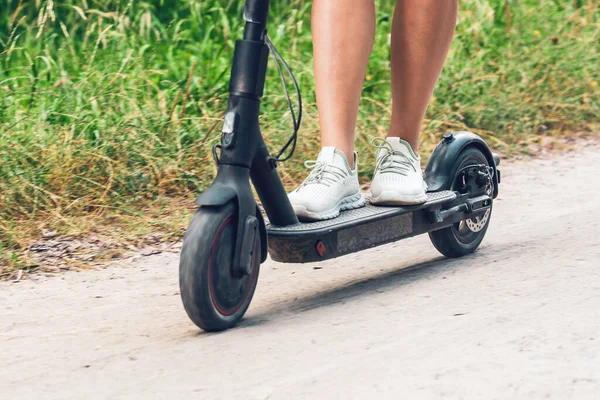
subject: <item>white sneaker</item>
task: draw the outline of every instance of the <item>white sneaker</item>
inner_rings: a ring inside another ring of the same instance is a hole
[[[423,179],[419,156],[415,154],[409,143],[397,137],[392,137],[385,139],[376,138],[372,142],[379,150],[377,157],[375,172],[371,187],[372,198],[370,203],[381,205],[400,205],[421,204],[427,201],[426,191],[427,187]]]
[[[301,220],[324,220],[339,217],[340,211],[358,208],[365,205],[365,201],[360,191],[357,172],[358,154],[354,152],[354,170],[350,169],[345,154],[333,147],[323,147],[316,161],[306,161],[304,165],[312,170],[304,182],[295,190],[288,195],[295,212]]]

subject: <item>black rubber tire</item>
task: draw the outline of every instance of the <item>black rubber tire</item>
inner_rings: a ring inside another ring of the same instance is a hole
[[[490,214],[486,223],[480,232],[472,232],[472,235],[466,240],[460,238],[457,229],[456,225],[430,232],[429,235],[431,241],[435,248],[443,255],[449,258],[457,258],[474,252],[480,245],[485,235],[491,220],[491,215],[492,211],[490,207]],[[451,187],[445,188],[448,190],[455,190],[455,186],[458,174],[464,167],[474,164],[484,164],[489,166],[489,163],[484,154],[478,149],[474,147],[467,147],[459,156],[452,172],[451,176],[453,176]]]
[[[253,296],[258,278],[261,258],[260,240],[257,240],[253,257],[254,261],[251,274],[240,278],[231,275],[231,266],[237,229],[237,211],[235,203],[231,202],[221,207],[202,207],[195,213],[186,232],[181,253],[179,273],[180,292],[184,307],[191,320],[199,327],[208,332],[221,331],[231,328],[239,322],[247,310]],[[234,298],[228,298],[233,293]]]

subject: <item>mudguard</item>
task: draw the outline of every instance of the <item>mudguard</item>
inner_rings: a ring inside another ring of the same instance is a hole
[[[451,185],[453,166],[461,152],[468,147],[476,147],[483,153],[494,172],[492,179],[493,183],[493,198],[496,198],[498,194],[499,174],[496,167],[499,163],[499,157],[491,152],[488,146],[482,138],[474,133],[466,131],[461,131],[453,133],[449,132],[444,135],[443,139],[433,152],[426,167],[424,178],[430,192],[435,192],[449,189]]]
[[[223,184],[215,183],[208,188],[208,189],[201,193],[197,199],[195,200],[195,204],[202,206],[221,206],[226,204],[230,201],[235,198],[237,202],[237,195],[236,191],[231,187]]]
[[[268,249],[266,226],[261,212],[257,205],[251,190],[249,182],[249,173],[247,168],[237,166],[221,165],[217,176],[215,180],[208,189],[201,193],[195,201],[196,204],[202,207],[218,207],[223,206],[231,201],[236,201],[238,213],[238,231],[237,240],[241,242],[243,229],[242,225],[248,215],[255,215],[259,222],[259,228],[261,244],[261,263],[267,259]],[[236,260],[240,257],[236,253]]]

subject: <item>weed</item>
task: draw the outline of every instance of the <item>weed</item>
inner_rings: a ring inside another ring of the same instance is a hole
[[[181,235],[195,195],[209,184],[215,173],[210,147],[217,142],[220,123],[226,104],[228,79],[233,45],[242,34],[241,1],[191,0],[181,2],[92,0],[82,2],[45,0],[33,1],[1,0],[0,13],[0,265],[20,266],[15,255],[46,229],[74,235],[118,225],[141,237],[154,229]],[[599,121],[600,21],[596,0],[462,0],[453,47],[423,126],[422,151],[427,155],[445,130],[470,129],[482,135],[496,150],[508,155],[527,152],[531,142],[542,136],[561,136],[566,127],[591,125]],[[318,150],[318,118],[315,102],[311,61],[310,1],[273,1],[268,32],[297,75],[306,102],[305,117],[296,158],[279,167],[285,185],[294,185],[305,173],[300,160],[314,157]],[[363,180],[369,179],[374,153],[368,142],[371,137],[385,135],[390,115],[390,87],[389,38],[393,0],[377,0],[377,36],[367,75],[357,128],[357,146],[363,157],[360,173]],[[270,65],[260,121],[271,148],[282,146],[292,127],[273,62]]]

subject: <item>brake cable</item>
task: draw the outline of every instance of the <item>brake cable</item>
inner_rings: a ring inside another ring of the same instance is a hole
[[[297,138],[302,118],[302,98],[298,83],[288,64],[271,41],[269,37],[265,33],[265,42],[273,56],[277,67],[286,96],[288,105],[292,116],[294,131],[286,143],[278,153],[276,157],[269,157],[270,161],[275,162],[283,162],[289,160],[293,155],[295,151],[297,142]],[[298,107],[298,114],[295,113],[282,69],[282,64],[292,81],[297,95]],[[282,156],[291,145],[292,146],[287,156],[283,157]]]
[[[273,55],[282,84],[285,92],[288,105],[292,117],[294,130],[285,145],[281,148],[276,157],[269,157],[268,161],[274,164],[277,162],[283,162],[289,160],[293,155],[295,151],[297,142],[297,138],[302,118],[302,99],[300,90],[296,79],[289,66],[265,32],[265,43],[269,49],[270,53]],[[291,78],[297,95],[298,107],[298,112],[297,116],[292,103],[289,91],[287,87],[282,67],[283,64],[283,67]],[[219,164],[219,159],[217,150],[221,150],[221,145],[217,144],[212,148],[213,157],[217,165]],[[282,156],[290,146],[291,144],[291,148],[288,155],[282,158]]]

